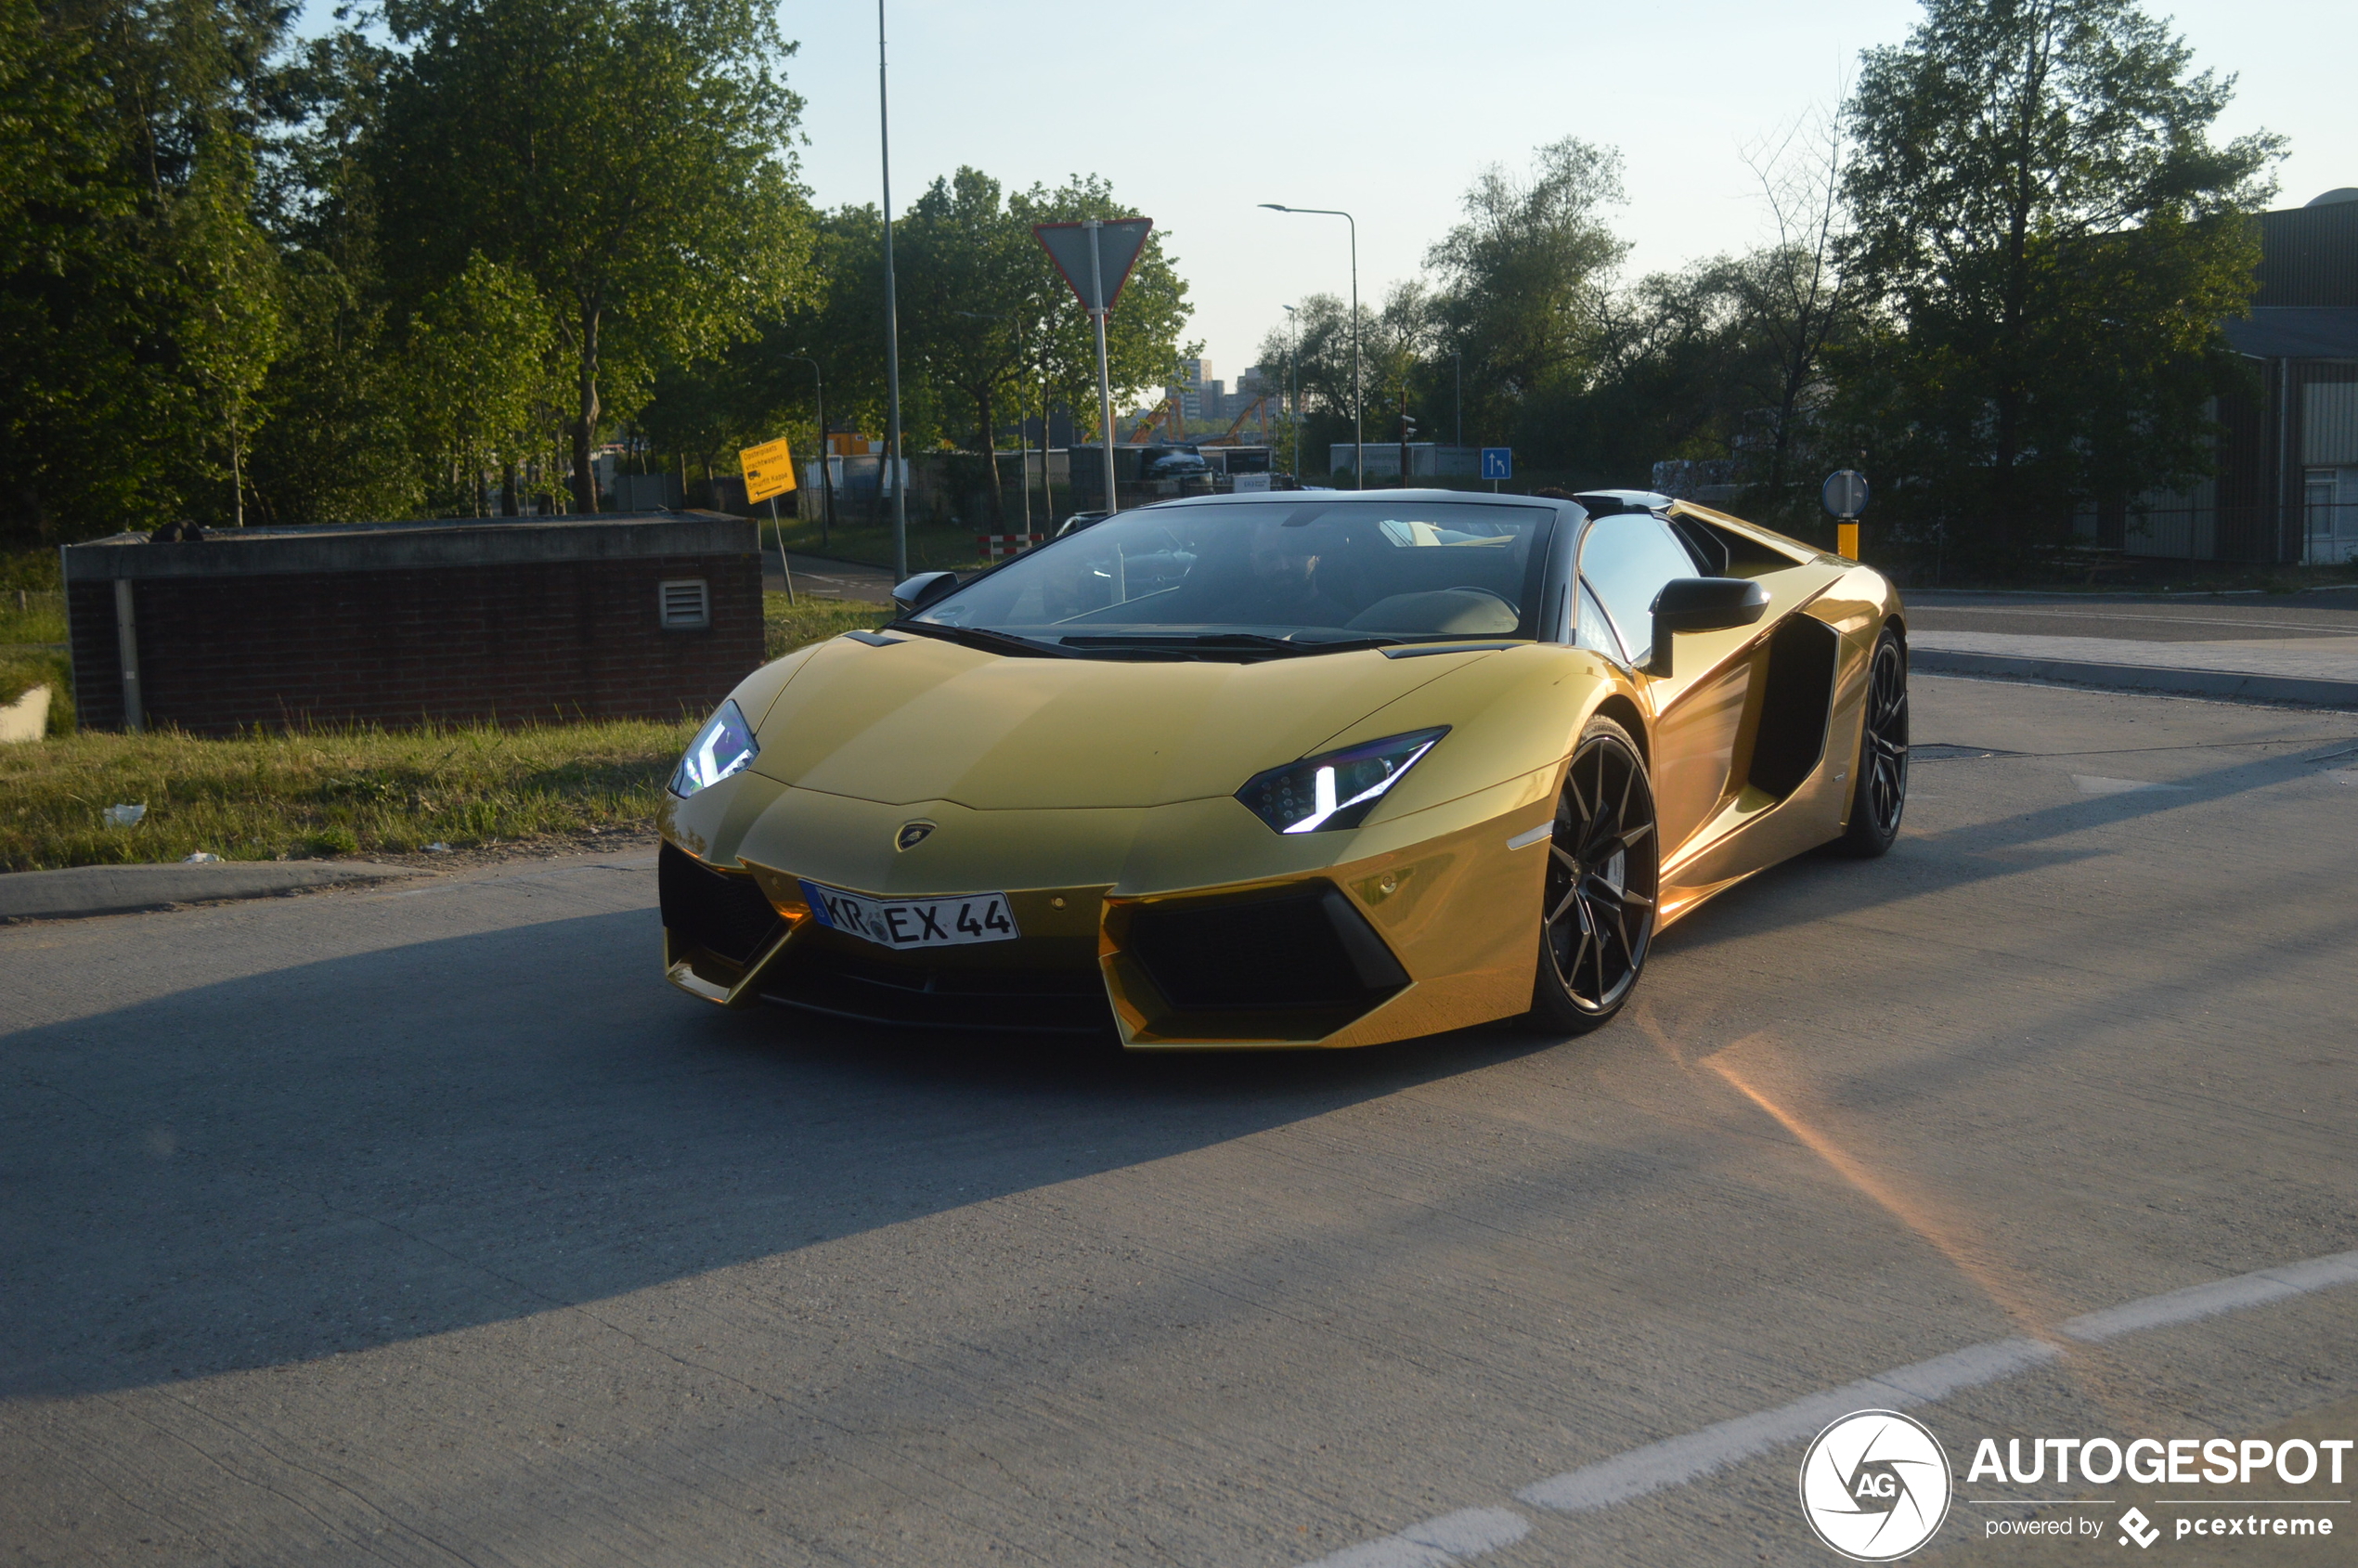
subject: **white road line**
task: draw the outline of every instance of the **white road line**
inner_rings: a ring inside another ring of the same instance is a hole
[[[2187,1288],[2073,1318],[2059,1327],[2059,1332],[2084,1342],[2100,1343],[2128,1333],[2193,1321],[2339,1286],[2358,1283],[2358,1250],[2265,1269],[2232,1278]]]
[[[1993,1382],[2056,1358],[2063,1349],[2045,1341],[2016,1337],[1971,1346],[1645,1446],[1533,1484],[1515,1495],[1523,1503],[1563,1512],[1592,1511],[1697,1480],[1775,1448],[1810,1437],[1838,1417],[1864,1408],[1903,1408],[1937,1401],[1954,1392]],[[2290,1263],[2167,1292],[2071,1318],[2055,1330],[2067,1339],[2092,1344],[2147,1330],[2183,1324],[2358,1282],[2358,1250]],[[1319,1560],[1306,1568],[1442,1568],[1522,1538],[1530,1523],[1509,1509],[1476,1509],[1445,1515]]]

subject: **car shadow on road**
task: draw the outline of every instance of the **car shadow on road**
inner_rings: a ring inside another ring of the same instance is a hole
[[[0,1396],[68,1395],[316,1358],[590,1301],[1002,1196],[1195,1150],[1548,1047],[1548,1040],[1497,1029],[1352,1052],[1131,1056],[1098,1042],[888,1031],[767,1009],[727,1015],[673,992],[654,975],[654,915],[645,910],[568,919],[292,965],[76,1020],[0,1035]]]

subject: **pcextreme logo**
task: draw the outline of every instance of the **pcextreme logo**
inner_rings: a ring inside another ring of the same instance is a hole
[[[1799,1490],[1805,1516],[1819,1537],[1833,1550],[1856,1562],[1885,1562],[1906,1557],[1930,1539],[1945,1520],[1951,1498],[1950,1470],[1942,1447],[1928,1429],[1905,1415],[1885,1410],[1866,1410],[1846,1415],[1826,1427],[1812,1443],[1801,1466]]]

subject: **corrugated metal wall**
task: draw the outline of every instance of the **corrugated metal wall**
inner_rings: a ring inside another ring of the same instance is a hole
[[[2313,380],[2301,388],[2303,396],[2300,462],[2311,465],[2358,465],[2358,379],[2349,380]]]
[[[2260,287],[2253,303],[2257,306],[2358,306],[2358,201],[2261,214],[2263,258],[2257,271]]]

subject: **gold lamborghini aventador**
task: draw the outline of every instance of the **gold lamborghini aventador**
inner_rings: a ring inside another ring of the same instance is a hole
[[[965,581],[936,572],[900,585],[899,620],[799,651],[748,676],[692,744],[665,800],[659,876],[667,971],[676,986],[725,1006],[764,1000],[845,1018],[967,1028],[1115,1030],[1130,1048],[1361,1045],[1522,1015],[1559,1031],[1597,1027],[1626,1004],[1658,931],[1717,892],[1805,849],[1881,855],[1898,835],[1908,773],[1907,658],[1898,595],[1878,573],[1719,512],[1638,491],[1558,499],[1401,489],[1201,497],[1124,512]]]

